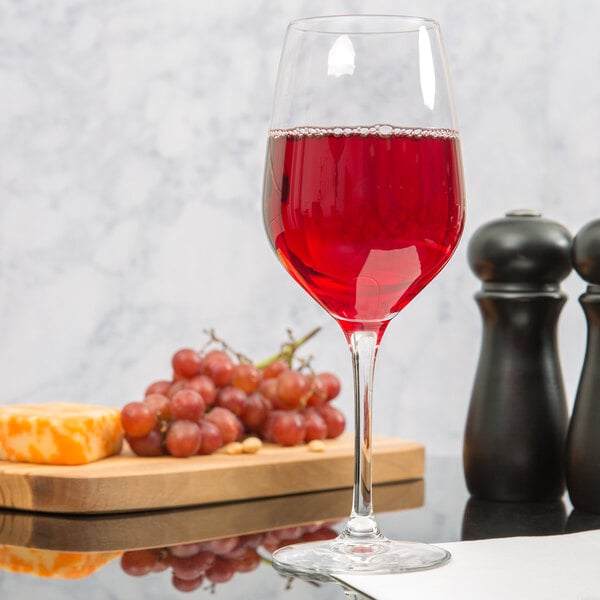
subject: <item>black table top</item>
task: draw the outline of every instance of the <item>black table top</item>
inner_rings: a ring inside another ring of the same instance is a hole
[[[0,514],[0,554],[0,597],[4,600],[27,598],[61,599],[163,599],[174,598],[257,599],[344,598],[343,588],[332,584],[316,584],[282,577],[271,567],[269,550],[282,539],[333,534],[343,525],[344,514],[332,522],[330,510],[324,510],[327,522],[266,532],[252,532],[251,522],[258,505],[254,502],[199,511],[192,509],[103,518],[72,518],[5,511]],[[546,535],[600,528],[600,516],[579,514],[571,509],[568,498],[552,503],[520,504],[477,501],[469,497],[464,482],[461,460],[457,457],[428,457],[425,481],[375,488],[373,499],[378,523],[383,533],[391,538],[435,543],[520,535]],[[205,576],[202,583],[173,582],[173,573],[192,564],[188,561],[172,558],[197,551],[227,554],[230,560],[220,559],[212,572],[212,580],[229,580],[214,584]],[[223,541],[201,541],[197,547],[199,523],[193,519],[215,519],[235,511],[244,533],[236,535],[229,532]],[[77,565],[86,559],[93,573],[75,578],[73,568],[43,578],[39,566],[30,573],[14,573],[20,555],[23,566],[33,560],[43,561],[49,575],[53,569],[48,561],[56,559],[56,551],[70,551],[60,559]],[[144,544],[153,546],[152,559],[161,558],[152,570],[139,562],[149,555],[142,552]],[[295,510],[305,502],[329,502],[330,495],[294,499]],[[27,556],[11,545],[30,545]],[[384,499],[385,512],[378,511],[377,495]],[[272,510],[284,510],[286,506],[274,501]],[[192,531],[195,539],[186,539],[187,530]],[[194,589],[187,592],[176,589],[187,586]],[[173,550],[169,540],[178,540]],[[247,508],[247,520],[242,516]]]

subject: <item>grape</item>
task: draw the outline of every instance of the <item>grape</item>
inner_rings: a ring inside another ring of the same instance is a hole
[[[310,383],[305,375],[298,371],[290,370],[286,370],[279,374],[277,378],[277,388],[278,402],[275,404],[282,408],[291,409],[298,408],[310,391]]]
[[[306,426],[303,416],[294,411],[276,411],[272,424],[272,438],[274,442],[283,446],[294,446],[303,442],[306,431]]]
[[[309,378],[310,384],[310,390],[311,392],[306,402],[306,406],[319,406],[323,404],[327,401],[328,388],[326,382],[318,376],[312,376]]]
[[[127,441],[132,450],[136,455],[149,457],[152,456],[160,456],[164,454],[163,443],[163,438],[161,433],[158,429],[154,429],[146,435],[142,437],[134,437],[126,436]]]
[[[328,372],[324,372],[317,375],[316,378],[323,382],[327,391],[327,401],[330,401],[338,396],[341,390],[341,383],[338,377],[334,374]]]
[[[213,423],[203,418],[199,423],[202,436],[201,443],[198,454],[206,455],[214,453],[217,450],[223,445],[223,438],[220,429]]]
[[[152,549],[144,549],[138,550],[125,551],[121,557],[120,564],[123,571],[128,575],[137,577],[146,575],[152,572],[159,558],[159,555],[157,551]]]
[[[225,408],[221,407],[215,407],[205,416],[205,420],[210,421],[218,427],[222,434],[223,444],[227,444],[231,442],[236,441],[240,438],[243,433],[243,426],[241,422],[232,412]]]
[[[207,407],[212,405],[215,400],[217,391],[214,383],[212,379],[205,375],[198,375],[188,380],[183,389],[191,389],[199,393],[202,397]]]
[[[178,392],[184,389],[187,389],[188,384],[188,380],[182,379],[173,382],[170,387],[167,394],[168,397],[171,398]]]
[[[260,428],[259,432],[262,439],[268,442],[273,442],[273,423],[279,411],[280,410],[272,410],[267,413],[267,415]]]
[[[325,405],[315,408],[324,420],[327,426],[327,437],[331,439],[339,436],[345,430],[345,418],[342,412],[330,404],[325,404]]]
[[[203,373],[211,378],[217,387],[223,387],[230,384],[232,380],[234,372],[234,364],[231,358],[224,352],[215,350],[205,356],[204,362]]]
[[[269,405],[266,399],[259,392],[255,392],[247,397],[240,417],[246,429],[251,432],[258,432],[267,417],[269,410]]]
[[[155,393],[167,395],[169,389],[172,383],[171,381],[165,380],[160,380],[154,382],[147,387],[145,392],[145,396]]]
[[[172,422],[167,432],[165,440],[166,447],[170,454],[175,457],[187,457],[197,453],[201,444],[201,431],[197,423],[187,420],[178,420]]]
[[[123,407],[120,413],[120,419],[125,433],[133,437],[142,437],[148,434],[151,430],[155,428],[157,424],[157,416],[147,405],[142,402],[135,401],[127,404]]]
[[[235,365],[233,374],[232,385],[243,390],[248,394],[249,394],[257,390],[262,378],[262,373],[253,365],[249,363],[242,363]]]
[[[246,392],[239,388],[232,385],[220,389],[216,398],[215,405],[228,409],[238,417],[242,414],[246,402],[247,396]]]
[[[171,417],[171,407],[169,398],[161,393],[150,393],[144,398],[143,402],[148,405],[151,410],[161,419],[164,421],[169,421]]]
[[[304,440],[306,443],[316,439],[322,440],[326,438],[328,433],[327,424],[321,415],[314,409],[308,409],[303,412],[306,428]]]
[[[268,379],[275,378],[282,372],[289,369],[289,367],[285,360],[281,359],[277,359],[277,360],[264,367],[262,371],[262,375],[263,379]]]
[[[276,404],[278,401],[277,382],[277,378],[270,378],[268,379],[264,379],[259,386],[258,390],[261,395],[265,398],[272,404]]]
[[[199,374],[202,368],[202,359],[198,352],[192,349],[186,348],[177,351],[172,358],[173,373],[181,378],[189,378]]]
[[[199,421],[205,412],[206,407],[203,399],[201,395],[192,389],[183,389],[174,394],[171,399],[171,419],[180,420]]]

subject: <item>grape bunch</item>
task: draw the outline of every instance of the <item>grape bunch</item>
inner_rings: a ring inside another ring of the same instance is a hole
[[[345,430],[345,416],[330,402],[339,395],[341,385],[338,377],[330,372],[315,373],[307,361],[300,361],[300,368],[293,368],[296,350],[318,330],[299,340],[283,345],[281,353],[257,366],[241,355],[235,354],[223,341],[219,348],[201,351],[190,348],[179,349],[171,356],[172,379],[155,381],[148,386],[142,400],[130,402],[121,408],[121,423],[127,440],[133,452],[140,456],[170,455],[176,457],[212,454],[222,447],[249,437],[283,446],[291,446],[337,437]],[[256,451],[261,442],[248,445],[249,451]]]
[[[125,551],[121,557],[120,565],[123,572],[131,576],[138,577],[170,570],[173,585],[175,589],[185,592],[191,592],[201,587],[203,583],[209,583],[209,590],[214,592],[214,587],[232,579],[236,573],[245,573],[253,571],[263,562],[269,562],[268,558],[263,558],[259,552],[261,548],[271,553],[277,548],[294,543],[332,539],[338,535],[330,524],[315,523],[267,531],[200,542],[193,542],[166,547]]]

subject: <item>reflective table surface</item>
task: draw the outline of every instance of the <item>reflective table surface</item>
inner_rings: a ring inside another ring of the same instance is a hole
[[[4,600],[27,598],[61,599],[166,599],[170,598],[275,599],[329,599],[361,596],[334,584],[318,584],[285,577],[277,573],[270,564],[271,551],[281,544],[333,536],[341,527],[350,508],[351,491],[346,489],[235,503],[152,512],[90,516],[52,515],[5,510],[0,511],[0,597]],[[556,503],[508,504],[477,501],[470,498],[465,487],[460,457],[428,457],[425,480],[375,486],[373,498],[379,526],[388,537],[433,543],[524,535],[546,535],[600,528],[600,516],[584,515],[572,510],[567,498]]]

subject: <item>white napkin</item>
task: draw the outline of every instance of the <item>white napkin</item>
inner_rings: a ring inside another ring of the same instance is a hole
[[[520,537],[436,544],[451,551],[452,559],[446,565],[431,570],[395,575],[356,575],[340,577],[340,581],[346,582],[356,589],[378,600],[427,600],[431,599],[460,600],[600,600],[600,529],[572,534],[538,537]]]

